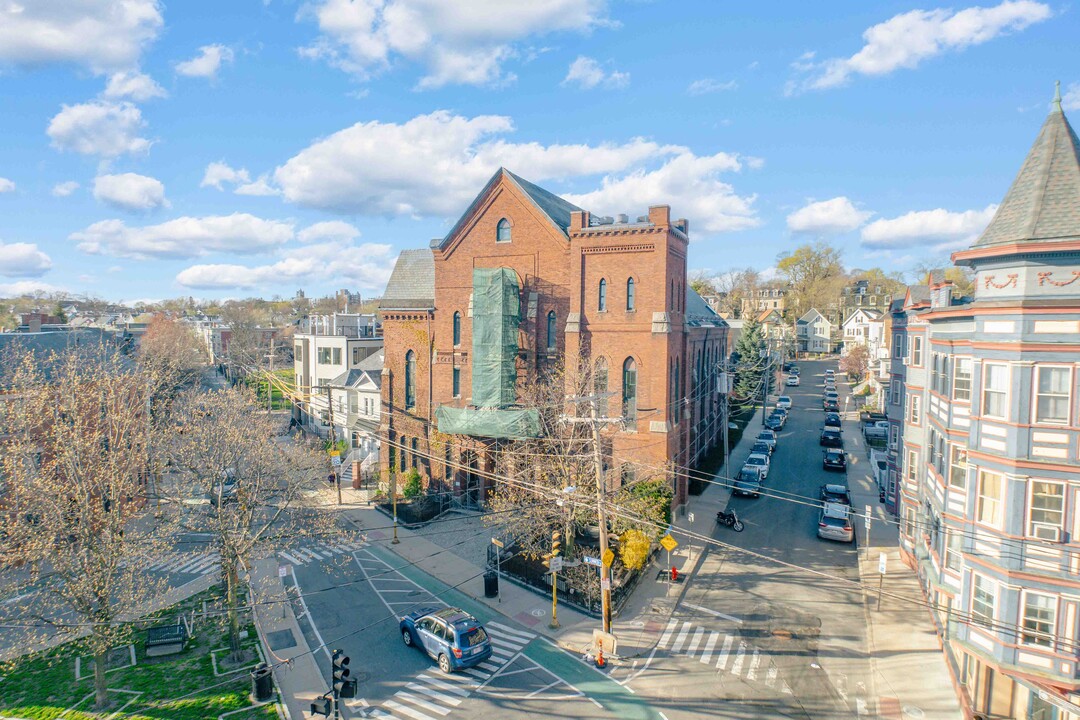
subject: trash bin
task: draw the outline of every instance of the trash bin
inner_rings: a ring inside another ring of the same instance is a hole
[[[495,571],[489,570],[484,574],[484,582],[485,598],[493,598],[499,595],[499,582],[498,575]]]
[[[266,663],[260,662],[251,673],[252,681],[252,692],[256,702],[268,702],[273,696],[273,680],[271,670]]]

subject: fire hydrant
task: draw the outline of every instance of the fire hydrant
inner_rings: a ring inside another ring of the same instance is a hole
[[[674,566],[672,566],[670,572],[670,578],[673,583],[678,581],[678,569]]]
[[[605,666],[606,662],[603,656],[603,646],[602,641],[599,641],[598,646],[598,651],[596,659],[596,665],[598,668],[602,668]]]

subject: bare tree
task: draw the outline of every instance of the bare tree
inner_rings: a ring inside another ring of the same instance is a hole
[[[159,313],[152,318],[140,342],[138,361],[151,375],[159,380],[162,392],[171,393],[191,383],[205,365],[207,360],[205,348],[191,327],[171,317]]]
[[[131,620],[164,590],[164,580],[148,576],[145,571],[169,545],[169,525],[150,519],[145,497],[150,442],[169,431],[146,413],[153,383],[106,347],[84,347],[41,357],[26,349],[17,353],[7,371],[7,392],[0,397],[0,475],[5,482],[0,501],[7,561],[25,570],[0,574],[0,584],[47,576],[48,582],[19,603],[4,607],[27,625],[27,632],[17,643],[28,649],[43,647],[57,635],[83,636],[94,661],[94,682],[97,708],[108,707],[105,670],[108,651],[127,641]]]
[[[181,427],[170,454],[173,472],[165,492],[175,499],[174,508],[195,508],[180,521],[185,529],[210,533],[219,552],[226,595],[230,644],[234,661],[241,662],[239,611],[239,589],[253,560],[270,555],[295,540],[345,534],[336,529],[334,516],[309,506],[306,499],[316,495],[326,471],[326,460],[291,440],[276,439],[279,421],[257,411],[250,393],[240,388],[208,393],[188,391],[174,408],[174,419]]]
[[[730,270],[720,274],[713,278],[714,286],[721,297],[720,311],[732,317],[741,317],[743,301],[753,297],[754,292],[760,284],[758,272],[749,267],[741,270]]]

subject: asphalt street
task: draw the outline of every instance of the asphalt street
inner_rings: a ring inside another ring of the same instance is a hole
[[[693,577],[653,656],[624,671],[618,678],[654,703],[668,718],[733,717],[851,718],[862,715],[871,692],[866,646],[866,620],[862,595],[830,577],[858,580],[856,546],[816,538],[821,484],[846,481],[843,474],[822,469],[819,436],[824,417],[822,402],[824,370],[836,362],[800,362],[802,386],[779,388],[794,401],[789,420],[779,437],[762,498],[733,497],[730,503],[747,527],[742,534],[717,526],[711,536],[729,547],[709,550],[722,562],[709,564],[715,571]],[[852,460],[854,429],[845,429],[845,449]],[[838,383],[842,409],[847,392],[842,382]],[[746,549],[772,560],[738,551]],[[758,428],[748,427],[745,432],[757,434]]]

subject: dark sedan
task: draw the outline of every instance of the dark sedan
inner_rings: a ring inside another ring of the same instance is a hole
[[[823,458],[822,462],[824,470],[834,470],[846,472],[846,454],[842,449],[836,448],[828,448],[823,451]]]
[[[843,440],[840,432],[833,430],[824,430],[821,434],[818,444],[824,447],[839,448],[843,448]]]
[[[837,400],[831,399],[825,399],[823,402],[823,408],[826,412],[839,413],[839,404]]]
[[[771,415],[765,420],[764,426],[768,429],[778,432],[784,428],[784,420],[781,416]]]

